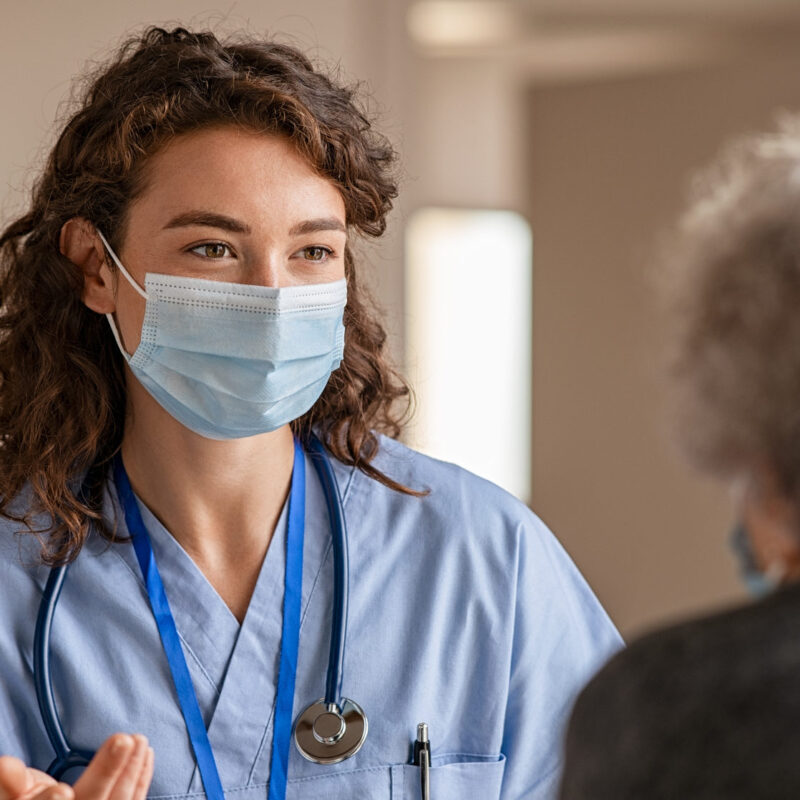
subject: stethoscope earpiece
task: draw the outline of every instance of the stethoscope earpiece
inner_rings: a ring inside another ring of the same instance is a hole
[[[333,764],[344,760],[358,752],[366,738],[368,730],[368,723],[366,715],[356,703],[346,698],[342,699],[341,706],[326,703],[323,697],[309,706],[299,715],[295,724],[294,736],[295,745],[302,756],[310,761],[321,764]]]

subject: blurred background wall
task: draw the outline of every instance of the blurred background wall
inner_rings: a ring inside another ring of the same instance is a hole
[[[526,426],[516,426],[530,460],[528,490],[518,491],[559,535],[624,634],[734,599],[740,594],[724,545],[731,519],[722,490],[688,473],[670,447],[654,360],[657,329],[647,276],[657,238],[680,211],[690,176],[731,136],[771,126],[779,109],[800,109],[800,6],[795,0],[442,0],[228,0],[219,4],[181,0],[140,0],[134,4],[93,0],[2,2],[7,32],[0,55],[0,213],[4,222],[23,207],[35,166],[52,142],[53,125],[70,93],[71,78],[104,57],[123,36],[150,22],[279,33],[323,62],[338,64],[344,76],[366,82],[370,107],[402,156],[402,194],[383,242],[363,245],[375,294],[386,312],[394,358],[413,372],[415,356],[405,348],[415,317],[406,293],[407,232],[416,212],[424,208],[513,210],[529,221],[533,237],[531,312],[530,407]],[[485,395],[484,364],[455,376],[462,396],[479,402]],[[502,412],[487,402],[473,424],[489,429]],[[487,338],[502,324],[466,308]],[[480,280],[503,280],[500,265],[486,257]],[[419,386],[420,414],[430,402]]]

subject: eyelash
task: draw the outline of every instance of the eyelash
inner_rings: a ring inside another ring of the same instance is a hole
[[[234,254],[230,246],[222,242],[212,241],[196,245],[190,248],[189,251],[201,257],[210,260],[220,260],[226,256],[214,257],[201,252],[195,252],[205,248],[220,247],[224,248],[230,257]],[[320,245],[314,245],[299,249],[298,253],[308,253],[308,251],[322,251],[325,257],[318,259],[306,259],[312,263],[325,263],[327,260],[335,255],[334,251],[328,247]]]

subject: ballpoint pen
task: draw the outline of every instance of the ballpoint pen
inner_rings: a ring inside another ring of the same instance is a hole
[[[420,767],[421,800],[430,800],[430,744],[428,731],[428,727],[426,723],[419,723],[417,727],[417,738],[414,743],[413,756],[413,763]]]

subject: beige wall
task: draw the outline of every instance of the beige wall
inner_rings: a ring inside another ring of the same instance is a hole
[[[683,202],[689,173],[708,160],[725,138],[770,125],[777,108],[800,108],[800,54],[754,56],[737,64],[698,71],[578,85],[533,88],[529,95],[529,138],[530,216],[534,232],[534,325],[533,496],[535,509],[553,526],[625,633],[679,614],[690,613],[740,594],[732,561],[726,557],[726,533],[731,521],[725,492],[687,472],[667,443],[654,360],[654,302],[644,274],[658,233],[671,223]]]

